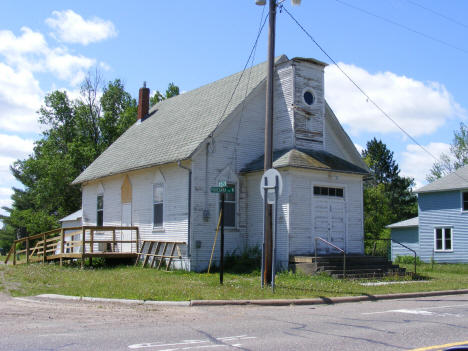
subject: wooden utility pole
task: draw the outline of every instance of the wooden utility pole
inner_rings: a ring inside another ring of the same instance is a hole
[[[264,168],[264,172],[273,167],[273,105],[274,83],[274,66],[275,44],[276,3],[276,0],[269,0],[269,28],[268,47],[267,70],[266,110],[265,125],[265,145]],[[263,280],[265,284],[271,284],[272,278],[272,252],[273,248],[272,225],[272,205],[268,204],[266,211],[267,211],[265,223],[265,236],[264,240],[265,244],[264,271],[264,275]]]

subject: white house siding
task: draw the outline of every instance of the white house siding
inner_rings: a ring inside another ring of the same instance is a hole
[[[361,176],[340,173],[316,171],[297,169],[291,169],[291,175],[290,214],[289,245],[290,255],[306,255],[314,252],[315,225],[314,220],[314,206],[313,187],[314,185],[345,188],[346,213],[345,217],[346,223],[346,251],[350,254],[362,254],[364,250],[363,243],[363,219],[362,212],[363,208],[362,199],[362,180]]]
[[[96,225],[96,202],[99,183],[102,182],[104,189],[104,212],[103,217],[105,226],[121,226],[121,187],[127,174],[132,185],[132,224],[139,227],[140,238],[150,240],[173,241],[187,241],[188,205],[188,172],[182,169],[176,164],[160,166],[113,176],[90,182],[83,186],[82,204],[83,208],[83,225]],[[153,229],[153,181],[158,169],[163,175],[165,179],[164,216],[164,229]],[[186,248],[184,244],[181,248],[182,255],[186,255]]]
[[[419,221],[420,257],[423,261],[429,262],[433,256],[436,262],[452,263],[467,262],[468,252],[468,227],[467,223],[468,213],[461,212],[461,196],[460,191],[441,191],[432,193],[418,193]],[[434,252],[434,228],[442,226],[452,227],[452,241],[453,252]]]
[[[294,73],[294,88],[295,92],[294,101],[294,105],[307,111],[313,114],[309,116],[296,110],[294,113],[295,125],[294,129],[295,133],[295,143],[297,147],[301,148],[317,150],[323,150],[324,134],[324,111],[325,107],[324,90],[324,67],[319,65],[305,62],[295,62]],[[315,93],[315,103],[311,106],[306,105],[303,101],[303,90],[307,87],[311,87]]]
[[[293,69],[291,65],[291,61],[276,66],[274,98],[274,129],[273,148],[276,150],[291,148],[294,146],[294,135],[293,130],[294,120],[293,111],[291,108],[293,101]]]
[[[249,234],[248,239],[248,245],[253,246],[258,245],[261,249],[263,240],[263,199],[260,193],[260,184],[263,173],[263,172],[250,173],[245,176],[249,194],[248,205],[247,230]],[[289,219],[289,209],[290,175],[288,171],[279,169],[283,183],[283,187],[282,194],[279,199],[278,206],[278,222],[277,245],[277,266],[287,270],[289,258],[289,228],[290,224]]]
[[[334,155],[350,162],[354,162],[346,155],[346,153],[342,148],[342,144],[339,139],[333,131],[333,129],[326,117],[325,119],[325,151],[326,151]]]

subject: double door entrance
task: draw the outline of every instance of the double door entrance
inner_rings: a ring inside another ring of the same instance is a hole
[[[313,226],[312,251],[315,252],[315,238],[319,237],[339,248],[346,251],[346,203],[344,198],[329,197],[323,196],[314,196],[314,213],[313,217],[314,221]],[[341,252],[335,248],[327,244],[320,240],[317,240],[317,253],[322,255],[331,254],[340,254]]]

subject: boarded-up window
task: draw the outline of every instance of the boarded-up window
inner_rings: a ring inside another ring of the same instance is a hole
[[[121,203],[131,203],[132,201],[132,186],[128,177],[127,175],[121,187]]]
[[[153,226],[156,227],[162,227],[163,225],[164,202],[164,184],[155,184],[153,187]]]

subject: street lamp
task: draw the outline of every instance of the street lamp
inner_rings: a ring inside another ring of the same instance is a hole
[[[266,0],[255,0],[256,5],[262,6],[266,5]],[[300,6],[301,2],[301,0],[291,0],[292,7],[293,6]],[[285,0],[283,0],[278,3],[278,4],[284,1]]]

